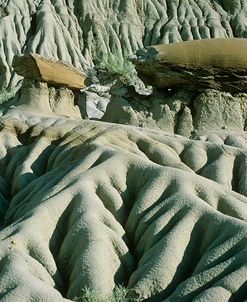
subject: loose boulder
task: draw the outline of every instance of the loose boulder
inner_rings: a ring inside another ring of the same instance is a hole
[[[81,89],[85,87],[86,76],[82,73],[76,68],[72,66],[61,61],[56,61],[48,59],[40,55],[31,53],[20,56],[15,56],[12,63],[13,67],[17,73],[25,78],[34,79],[39,81],[46,82],[55,86],[65,86],[69,88],[76,89]]]
[[[137,58],[133,60],[139,75],[144,82],[159,88],[176,88],[186,87],[186,89],[198,90],[200,88],[211,88],[235,93],[247,90],[247,40],[238,38],[219,38],[217,39],[209,39],[183,42],[164,45],[156,45],[148,48],[137,53]]]

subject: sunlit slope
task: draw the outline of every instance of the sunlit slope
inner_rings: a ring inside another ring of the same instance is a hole
[[[2,222],[0,256],[0,296],[3,301],[29,301],[36,298],[42,301],[63,301],[62,295],[70,300],[81,294],[81,288],[90,287],[106,294],[112,290],[116,284],[124,284],[130,288],[129,296],[131,300],[148,298],[152,301],[202,301],[228,301],[233,294],[241,302],[246,292],[247,202],[246,177],[246,150],[235,147],[191,140],[157,131],[97,122],[73,122],[63,118],[46,118],[22,113],[2,120],[1,141],[1,204]]]

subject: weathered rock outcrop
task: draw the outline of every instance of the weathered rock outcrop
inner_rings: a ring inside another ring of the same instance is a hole
[[[17,73],[25,78],[32,79],[54,85],[55,86],[62,86],[74,89],[80,89],[85,88],[85,84],[86,76],[81,72],[77,69],[63,62],[59,61],[50,60],[38,54],[31,53],[21,56],[15,56],[13,60],[12,65],[14,69]]]
[[[175,43],[167,45],[158,45],[150,47],[144,51],[140,51],[137,58],[134,62],[140,78],[147,84],[163,89],[173,88],[178,89],[196,90],[208,88],[232,92],[243,92],[247,91],[247,61],[246,57],[247,49],[247,39],[242,39],[231,38],[227,39],[209,39],[193,41],[188,41],[180,43]]]
[[[247,117],[246,92],[236,93],[210,89],[190,90],[185,88],[161,90],[142,89],[117,81],[110,89],[102,86],[103,80],[77,94],[65,87],[54,87],[47,83],[25,78],[15,97],[0,103],[0,298],[3,302],[58,301],[84,300],[83,289],[97,291],[101,296],[100,302],[120,283],[128,289],[128,301],[173,302],[195,301],[214,302],[245,301],[247,290]],[[96,62],[107,54],[120,60],[144,46],[210,38],[247,37],[247,11],[245,0],[175,0],[127,0],[123,1],[79,0],[2,0],[0,6],[0,87],[15,87],[22,79],[11,68],[13,56],[32,52],[50,58],[63,61],[88,73]],[[81,120],[81,117],[98,119],[102,121]],[[118,125],[111,122],[127,124]]]
[[[133,86],[125,86],[120,81],[111,87],[110,93],[111,95],[110,101],[102,118],[103,121],[132,125],[142,127],[162,130],[165,132],[178,134],[192,138],[207,132],[218,132],[224,131],[227,133],[236,132],[243,133],[247,128],[247,93],[232,94],[227,92],[209,89],[202,90],[198,89],[194,91],[183,89],[176,89],[169,91],[154,91],[148,95],[142,95],[136,92]]]
[[[32,79],[24,79],[21,88],[17,92],[13,98],[8,101],[3,102],[0,107],[0,116],[4,115],[8,112],[13,110],[23,112],[27,111],[30,112],[35,112],[40,114],[65,116],[73,119],[77,118],[78,119],[82,119],[81,109],[78,105],[78,95],[77,91],[73,91],[65,87],[57,87],[51,86],[44,82],[42,82]]]
[[[128,55],[145,46],[208,38],[237,37],[246,37],[247,29],[246,21],[247,15],[245,0],[227,0],[221,1],[211,0],[207,1],[183,0],[172,1],[160,0],[129,0],[125,1],[117,0],[112,2],[99,0],[73,0],[69,1],[61,0],[34,0],[11,1],[3,0],[1,4],[0,31],[0,65],[5,73],[1,74],[0,88],[15,86],[19,78],[12,70],[11,63],[15,54],[22,54],[31,52],[40,54],[44,56],[64,61],[78,68],[87,70],[88,65],[93,65],[93,60],[98,59],[105,53],[114,53],[120,57]]]

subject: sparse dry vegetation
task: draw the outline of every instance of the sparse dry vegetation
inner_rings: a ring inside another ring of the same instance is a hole
[[[95,68],[97,72],[99,77],[102,78],[102,77],[106,80],[112,81],[117,79],[119,78],[124,82],[127,84],[132,83],[134,78],[135,80],[137,77],[135,66],[126,58],[124,58],[117,53],[119,52],[114,51],[113,53],[109,54],[104,54],[101,58],[96,60],[96,64]]]
[[[82,294],[81,296],[76,298],[75,301],[80,302],[126,302],[128,301],[127,296],[128,291],[125,287],[121,286],[116,286],[112,294],[106,295],[108,296],[103,296],[101,293],[96,290],[91,289],[89,288],[85,288],[82,290]]]

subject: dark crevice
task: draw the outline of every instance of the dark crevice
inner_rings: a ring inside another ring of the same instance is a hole
[[[37,22],[36,13],[32,15],[31,14],[30,21],[30,27],[26,35],[26,39],[22,46],[20,54],[21,53],[25,53],[31,41],[35,35],[37,26]]]
[[[17,138],[22,145],[25,146],[30,144],[31,143],[30,141],[31,133],[34,127],[29,127],[25,132],[19,131],[18,132],[18,128],[16,134],[17,134]]]
[[[181,134],[177,132],[179,131],[178,130],[180,126],[180,120],[182,115],[184,111],[184,108],[180,109],[175,115],[174,132],[176,134]]]
[[[63,297],[66,297],[66,295],[68,291],[70,283],[70,279],[69,281],[70,276],[66,273],[66,268],[65,270],[64,263],[59,263],[59,257],[60,249],[69,231],[69,226],[71,222],[70,218],[72,214],[74,206],[74,203],[77,202],[75,196],[68,205],[67,207],[60,217],[53,232],[51,239],[50,238],[49,248],[53,256],[55,263],[56,261],[57,268],[60,273],[62,285],[59,290]]]
[[[241,189],[239,187],[239,182],[241,178],[241,167],[242,167],[241,163],[245,163],[244,162],[246,156],[242,154],[240,155],[235,157],[233,166],[232,177],[232,183],[231,181],[232,190],[236,192],[242,194],[240,193]]]

